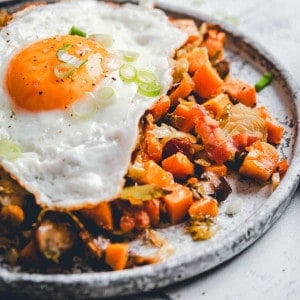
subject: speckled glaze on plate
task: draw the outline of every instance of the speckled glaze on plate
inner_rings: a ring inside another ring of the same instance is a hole
[[[71,298],[75,299],[100,298],[130,294],[143,292],[162,287],[191,277],[212,268],[233,257],[253,243],[268,230],[281,215],[289,203],[299,182],[300,170],[300,148],[298,123],[299,115],[298,106],[300,99],[299,90],[291,77],[269,53],[262,47],[228,26],[220,25],[227,34],[226,56],[231,63],[231,75],[254,85],[263,72],[270,71],[275,77],[273,83],[258,94],[258,105],[265,105],[285,128],[284,141],[279,148],[282,157],[287,157],[290,163],[288,171],[277,189],[272,194],[270,186],[263,186],[252,181],[244,180],[239,180],[233,176],[228,176],[234,191],[227,200],[221,205],[218,223],[221,228],[217,234],[210,240],[202,242],[193,242],[188,234],[184,233],[183,226],[179,225],[160,230],[161,234],[167,237],[175,247],[176,252],[168,259],[161,263],[120,271],[100,273],[63,274],[49,275],[21,273],[0,266],[0,293],[7,291],[14,295],[47,299],[51,298],[62,299]],[[169,4],[164,6],[157,1],[159,6],[171,15],[194,18],[197,22],[208,21],[216,23],[213,19],[198,13]],[[235,197],[243,198],[243,210],[232,218],[225,214],[226,205]]]

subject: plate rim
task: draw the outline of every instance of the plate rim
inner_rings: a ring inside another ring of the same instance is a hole
[[[157,7],[165,11],[193,18],[201,22],[209,22],[217,24],[231,36],[236,39],[240,40],[247,45],[261,57],[280,74],[281,78],[287,85],[287,90],[290,94],[287,101],[295,107],[294,117],[298,117],[295,126],[295,141],[292,150],[290,164],[289,168],[278,188],[268,197],[268,201],[259,210],[255,220],[249,218],[243,222],[243,230],[239,230],[226,241],[232,245],[237,241],[241,241],[247,233],[250,238],[249,242],[244,244],[234,253],[233,251],[220,261],[216,261],[207,268],[196,272],[194,265],[203,261],[207,257],[216,254],[220,247],[224,247],[223,243],[213,247],[209,252],[201,253],[182,261],[181,255],[177,260],[166,261],[153,265],[142,266],[135,269],[128,269],[120,271],[84,273],[76,274],[46,274],[19,272],[0,267],[0,293],[1,287],[15,285],[19,283],[34,284],[32,291],[42,283],[41,287],[48,284],[58,285],[63,289],[77,284],[91,288],[97,287],[96,293],[93,297],[110,297],[119,295],[117,289],[101,290],[109,287],[114,282],[119,284],[123,295],[127,295],[142,292],[149,291],[153,289],[164,287],[200,274],[230,259],[243,251],[252,244],[259,238],[265,234],[280,217],[290,202],[292,198],[300,180],[300,151],[299,112],[298,105],[300,102],[300,90],[297,83],[286,69],[264,46],[242,33],[237,29],[223,22],[201,12],[185,7],[170,3],[166,4],[161,1],[157,1]],[[263,231],[254,237],[255,231],[249,232],[259,223],[263,224],[266,220],[266,216],[269,218],[265,224]],[[158,272],[163,275],[168,274],[173,274],[172,279],[167,280],[163,280],[158,276]],[[134,281],[141,276],[145,279],[135,283],[130,289],[126,286],[130,281]],[[0,4],[1,9],[5,3],[5,8],[9,7],[6,2]],[[174,270],[175,268],[180,269],[175,277]],[[148,284],[155,279],[156,279],[156,284]],[[27,1],[13,1],[19,4]],[[111,2],[129,2],[125,0]],[[250,60],[252,66],[254,62]],[[68,292],[72,292],[72,287]],[[73,292],[76,297],[76,291]]]

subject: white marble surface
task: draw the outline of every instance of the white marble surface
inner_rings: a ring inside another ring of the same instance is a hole
[[[228,300],[241,299],[281,299],[300,299],[300,189],[299,187],[290,205],[278,222],[260,239],[252,246],[230,261],[200,276],[164,290],[164,294],[168,295],[173,300],[224,299]],[[299,57],[300,45],[300,1],[296,0],[283,1],[279,0],[260,1],[256,0],[249,1],[235,0],[172,0],[173,3],[188,6],[210,15],[218,19],[229,23],[245,34],[261,44],[278,59],[281,63],[293,76],[300,86],[300,61]]]

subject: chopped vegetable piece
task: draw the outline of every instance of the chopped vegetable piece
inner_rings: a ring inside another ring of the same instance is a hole
[[[74,55],[70,55],[67,51],[68,48],[72,46],[68,44],[66,45],[65,45],[60,49],[56,52],[56,55],[59,60],[65,63],[72,65],[76,68],[78,68],[87,62],[87,60],[81,60],[79,59],[75,56]]]
[[[213,198],[205,198],[193,202],[190,207],[188,211],[190,217],[193,219],[197,218],[198,219],[205,216],[216,217],[218,214],[218,202]]]
[[[203,41],[202,45],[206,47],[207,48],[209,57],[215,60],[222,60],[224,56],[224,45],[226,38],[226,34],[223,32],[218,32],[217,30],[211,29],[209,30],[208,31],[207,38]]]
[[[170,98],[167,96],[163,96],[159,98],[159,100],[147,111],[152,114],[154,121],[158,121],[161,118],[166,115],[170,107],[171,103]]]
[[[54,67],[54,73],[57,78],[62,79],[66,78],[73,74],[75,72],[76,68],[75,66],[67,63],[62,63]]]
[[[288,168],[289,165],[287,159],[284,159],[280,160],[277,164],[276,168],[281,176],[283,176],[286,172]]]
[[[69,49],[72,45],[70,44],[64,44],[56,53],[57,58],[59,58],[61,55],[61,51],[65,51]]]
[[[207,196],[212,196],[219,202],[221,202],[225,200],[232,191],[231,187],[230,186],[224,177],[217,174],[213,172],[206,172],[201,175],[201,179],[202,179],[213,186],[213,193],[210,193],[202,194],[204,199]],[[200,184],[203,181],[199,181]]]
[[[111,206],[109,202],[102,202],[97,205],[91,208],[86,208],[79,211],[87,218],[94,222],[98,226],[107,230],[113,230],[114,223],[113,220],[112,210]]]
[[[121,79],[125,82],[134,82],[136,79],[137,71],[135,67],[131,65],[127,64],[123,64],[120,68],[119,71],[119,75]]]
[[[224,83],[222,87],[222,88],[226,94],[227,93],[230,97],[239,102],[240,102],[245,105],[250,107],[254,107],[256,104],[256,91],[254,87],[240,80],[236,79],[235,79]]]
[[[279,125],[276,121],[267,110],[266,108],[262,106],[257,108],[262,118],[265,120],[267,129],[267,140],[269,143],[276,144],[280,144],[281,142],[284,131],[284,130],[283,126]]]
[[[193,80],[195,84],[195,88],[196,92],[202,97],[205,98],[210,98],[217,95],[223,83],[223,81],[219,76],[216,70],[209,64],[204,64],[198,68],[193,77]]]
[[[83,37],[87,37],[87,34],[83,31],[77,27],[76,26],[72,26],[69,32],[70,35],[77,35]]]
[[[156,138],[163,139],[162,142],[164,144],[169,140],[175,138],[181,139],[182,138],[188,138],[192,143],[196,143],[196,138],[194,135],[180,131],[176,130],[175,128],[164,123],[162,123],[161,126],[154,125],[154,127],[151,131],[155,136]]]
[[[279,155],[275,147],[265,142],[257,141],[247,148],[246,148],[249,152],[243,162],[241,168],[240,166],[239,172],[244,175],[261,181],[266,181],[270,178],[276,167],[279,159]]]
[[[208,55],[207,48],[203,47],[200,47],[193,51],[186,54],[186,58],[188,62],[188,70],[190,74],[194,74],[201,66],[205,65],[210,64]]]
[[[71,107],[72,111],[72,115],[78,118],[82,119],[86,119],[93,115],[96,111],[97,110],[97,106],[95,101],[93,97],[89,97],[86,99],[77,101],[74,103],[73,103]]]
[[[112,98],[115,93],[115,91],[112,87],[108,86],[105,86],[100,89],[99,90],[97,93],[97,98],[100,100],[107,100],[111,98]]]
[[[186,132],[190,132],[194,127],[195,126],[192,113],[192,109],[191,105],[187,105],[179,103],[176,107],[174,111],[171,115],[170,117],[172,125],[176,128],[182,131]]]
[[[267,137],[266,122],[261,116],[260,112],[255,109],[248,107],[241,103],[239,103],[231,107],[228,118],[222,123],[222,129],[226,136],[232,138],[234,144],[238,149],[242,150],[253,142],[259,139],[259,140],[266,141]]]
[[[156,161],[154,162],[158,162],[161,160],[162,156],[163,146],[159,140],[160,139],[157,139],[153,133],[148,131],[148,132],[145,133],[145,135],[143,143],[144,147],[143,150],[145,155],[147,155],[147,158]]]
[[[9,205],[7,205],[3,206],[0,212],[0,215],[3,220],[8,221],[11,225],[15,227],[21,225],[23,222],[25,217],[23,209],[20,206],[11,204]]]
[[[222,164],[214,164],[212,165],[203,167],[205,172],[212,172],[221,177],[222,176],[226,176],[227,174],[227,169],[226,165]]]
[[[154,72],[147,70],[137,70],[137,82],[142,83],[147,83],[145,84],[154,83],[157,81],[157,78]]]
[[[218,227],[214,226],[214,224],[213,219],[204,217],[205,218],[196,219],[192,219],[186,229],[187,232],[191,234],[193,240],[197,241],[198,240],[206,240],[212,237],[218,231]]]
[[[167,211],[170,219],[171,224],[177,224],[181,222],[186,218],[188,214],[188,210],[193,201],[193,195],[191,191],[186,187],[180,184],[176,183],[170,186],[165,188],[165,189],[171,192],[170,194],[163,196],[163,200],[166,206]]]
[[[280,176],[279,172],[275,172],[272,175],[271,179],[273,192],[276,188],[277,188],[280,182]]]
[[[264,73],[262,77],[255,83],[255,89],[258,93],[259,92],[262,90],[268,85],[272,82],[273,76],[271,73],[267,72],[268,73]]]
[[[176,152],[180,152],[184,154],[188,157],[194,153],[194,149],[193,149],[191,141],[186,137],[180,139],[176,138],[170,139],[165,145],[163,149],[162,157],[165,158],[172,155],[178,153]]]
[[[180,179],[185,178],[189,175],[193,175],[194,173],[194,167],[193,163],[189,160],[187,156],[180,152],[176,152],[178,153],[172,155],[168,157],[162,161],[162,167],[167,171],[171,173],[175,177],[173,178]]]
[[[154,82],[149,82],[151,83],[143,83],[139,84],[138,89],[138,93],[141,95],[148,97],[155,97],[159,95],[161,91],[161,87],[158,83]]]
[[[221,93],[215,97],[210,99],[203,103],[203,107],[204,106],[206,110],[213,113],[215,119],[219,120],[221,116],[227,113],[230,108],[231,108],[232,104],[228,96],[228,95]]]
[[[59,259],[62,254],[71,249],[72,246],[74,245],[75,237],[73,230],[69,223],[61,221],[54,221],[49,219],[45,219],[39,225],[36,230],[35,235],[37,244],[39,249],[45,258],[49,259],[57,263],[59,262]]]
[[[181,57],[174,61],[173,81],[173,83],[178,83],[182,80],[183,76],[184,73],[188,72],[189,64],[186,58],[185,57]]]
[[[147,229],[145,232],[145,235],[148,242],[149,240],[151,244],[159,248],[163,247],[166,244],[167,240],[157,232],[151,229]]]
[[[120,53],[121,54],[124,61],[129,62],[133,62],[137,60],[139,56],[139,53],[132,51],[127,51],[124,50],[120,51]]]
[[[165,195],[169,193],[163,189],[150,184],[145,184],[147,185],[143,185],[124,187],[121,192],[119,197],[124,200],[128,200],[133,204],[139,204],[144,201],[152,200],[153,199],[163,197],[161,196]]]
[[[129,252],[129,245],[126,243],[115,243],[113,244],[109,244],[106,249],[105,254],[105,263],[110,266],[113,270],[121,270],[125,268],[128,260]]]
[[[0,140],[0,157],[3,157],[9,160],[13,160],[19,157],[21,153],[21,150],[18,145],[13,142],[9,140],[3,139],[4,140]]]
[[[175,103],[180,98],[184,99],[185,98],[193,91],[194,87],[194,83],[192,79],[188,74],[189,73],[184,73],[183,76],[183,78],[178,86],[173,90],[169,96],[171,100],[172,103]]]
[[[215,63],[214,67],[216,68],[217,72],[221,78],[222,79],[224,80],[227,76],[229,74],[230,70],[229,62],[225,60],[221,60],[223,61],[220,61],[216,63]]]

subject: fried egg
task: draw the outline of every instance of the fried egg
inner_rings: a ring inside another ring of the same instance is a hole
[[[186,35],[170,24],[167,17],[162,11],[134,5],[113,6],[95,1],[71,1],[31,7],[15,14],[13,19],[0,33],[0,158],[1,166],[24,187],[35,196],[37,203],[44,207],[60,209],[78,209],[114,199],[119,195],[124,183],[124,179],[138,135],[138,124],[142,115],[162,94],[166,93],[172,81],[172,66],[170,58],[176,49],[186,41]],[[140,91],[141,83],[137,80],[130,80],[131,74],[139,70],[155,78],[155,85],[160,88],[154,95]],[[88,35],[69,34],[73,25]]]

